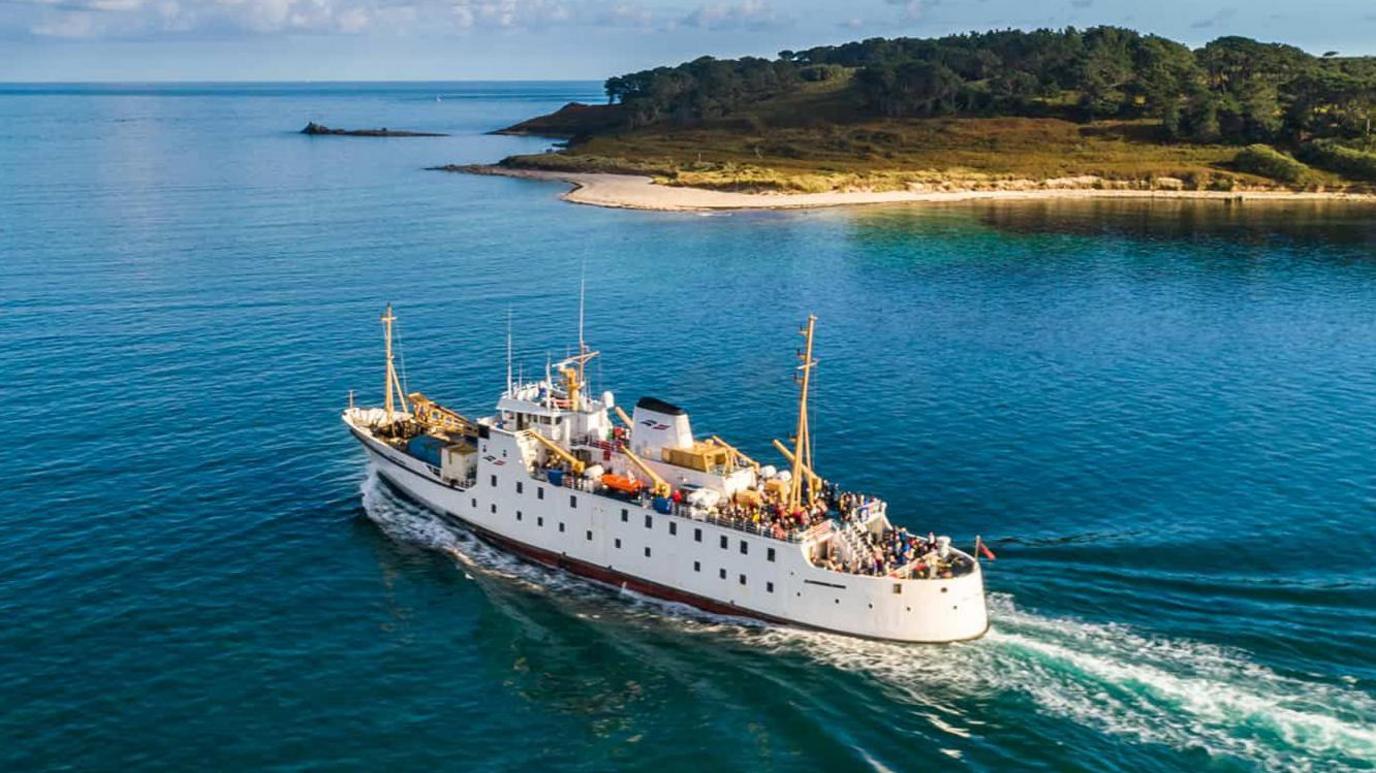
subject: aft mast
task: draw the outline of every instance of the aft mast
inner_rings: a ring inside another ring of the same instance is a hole
[[[802,364],[797,367],[801,372],[799,406],[788,504],[789,512],[795,512],[802,508],[803,473],[807,474],[809,479],[807,505],[811,506],[817,494],[816,487],[812,482],[813,476],[812,470],[811,447],[808,425],[808,409],[807,405],[811,371],[816,364],[813,358],[813,337],[816,317],[810,314],[807,319],[806,327],[799,332],[805,337],[805,350],[799,353]]]

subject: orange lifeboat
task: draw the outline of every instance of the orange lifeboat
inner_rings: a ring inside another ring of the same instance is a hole
[[[602,476],[600,480],[603,485],[612,490],[628,494],[638,494],[642,487],[641,482],[626,476],[608,473]]]

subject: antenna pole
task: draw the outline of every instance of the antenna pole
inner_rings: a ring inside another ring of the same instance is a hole
[[[511,310],[509,306],[507,317],[507,338],[506,342],[507,346],[507,367],[506,371],[507,387],[507,396],[512,396],[513,387],[512,374],[512,325]]]
[[[803,472],[808,471],[810,479],[812,469],[807,404],[810,382],[810,373],[816,363],[813,359],[813,336],[816,316],[809,314],[806,326],[801,332],[806,340],[805,351],[799,355],[802,363],[798,368],[801,372],[799,407],[788,505],[790,513],[801,509],[802,499]],[[811,504],[816,495],[809,480],[808,493],[808,503]]]

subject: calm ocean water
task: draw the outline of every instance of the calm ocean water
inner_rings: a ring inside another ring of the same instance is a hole
[[[0,769],[610,769],[1372,769],[1376,755],[1376,211],[1364,208],[1160,203],[976,205],[703,215],[602,210],[560,203],[551,184],[424,172],[432,164],[491,160],[546,143],[483,132],[600,92],[596,83],[359,85],[0,86],[0,379],[10,412],[0,456]],[[948,647],[909,647],[744,625],[607,594],[492,553],[379,487],[337,419],[350,388],[372,401],[381,393],[380,307],[396,302],[409,384],[473,414],[489,409],[502,382],[506,312],[512,311],[519,360],[532,371],[574,342],[580,265],[587,272],[588,337],[601,351],[594,384],[629,400],[647,392],[689,406],[699,432],[719,432],[762,457],[790,425],[795,327],[808,310],[819,315],[815,437],[824,474],[886,496],[898,521],[969,543],[981,532],[1000,554],[988,571],[995,627],[983,641]],[[293,133],[308,121],[452,132],[439,139],[309,138]]]

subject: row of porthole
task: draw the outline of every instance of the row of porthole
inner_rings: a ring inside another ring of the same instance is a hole
[[[775,561],[775,549],[771,547],[768,550],[768,560]],[[774,593],[773,581],[766,581],[766,592]],[[622,549],[622,541],[620,537],[614,539],[614,545],[616,549]],[[647,545],[643,550],[646,558],[652,557],[652,549]],[[523,511],[516,510],[516,520],[523,521]],[[676,524],[670,521],[670,534],[676,534]],[[540,515],[537,519],[537,527],[543,527],[544,518]],[[747,585],[746,575],[742,574],[739,577],[741,585]],[[592,530],[587,530],[585,534],[587,540],[592,541]],[[622,509],[623,522],[628,519],[628,510]],[[742,554],[749,554],[745,548],[746,542],[741,540]],[[490,508],[492,513],[496,514],[497,510],[496,503],[491,503]],[[565,523],[561,521],[558,525],[561,533],[565,532]],[[725,579],[727,569],[721,568],[720,573],[720,578]],[[700,571],[700,562],[695,560],[694,565],[695,571]],[[476,511],[477,501],[475,497],[470,501]],[[701,529],[696,529],[697,537],[700,542]],[[722,535],[723,547],[728,537]],[[651,517],[647,515],[646,519],[648,526]]]

